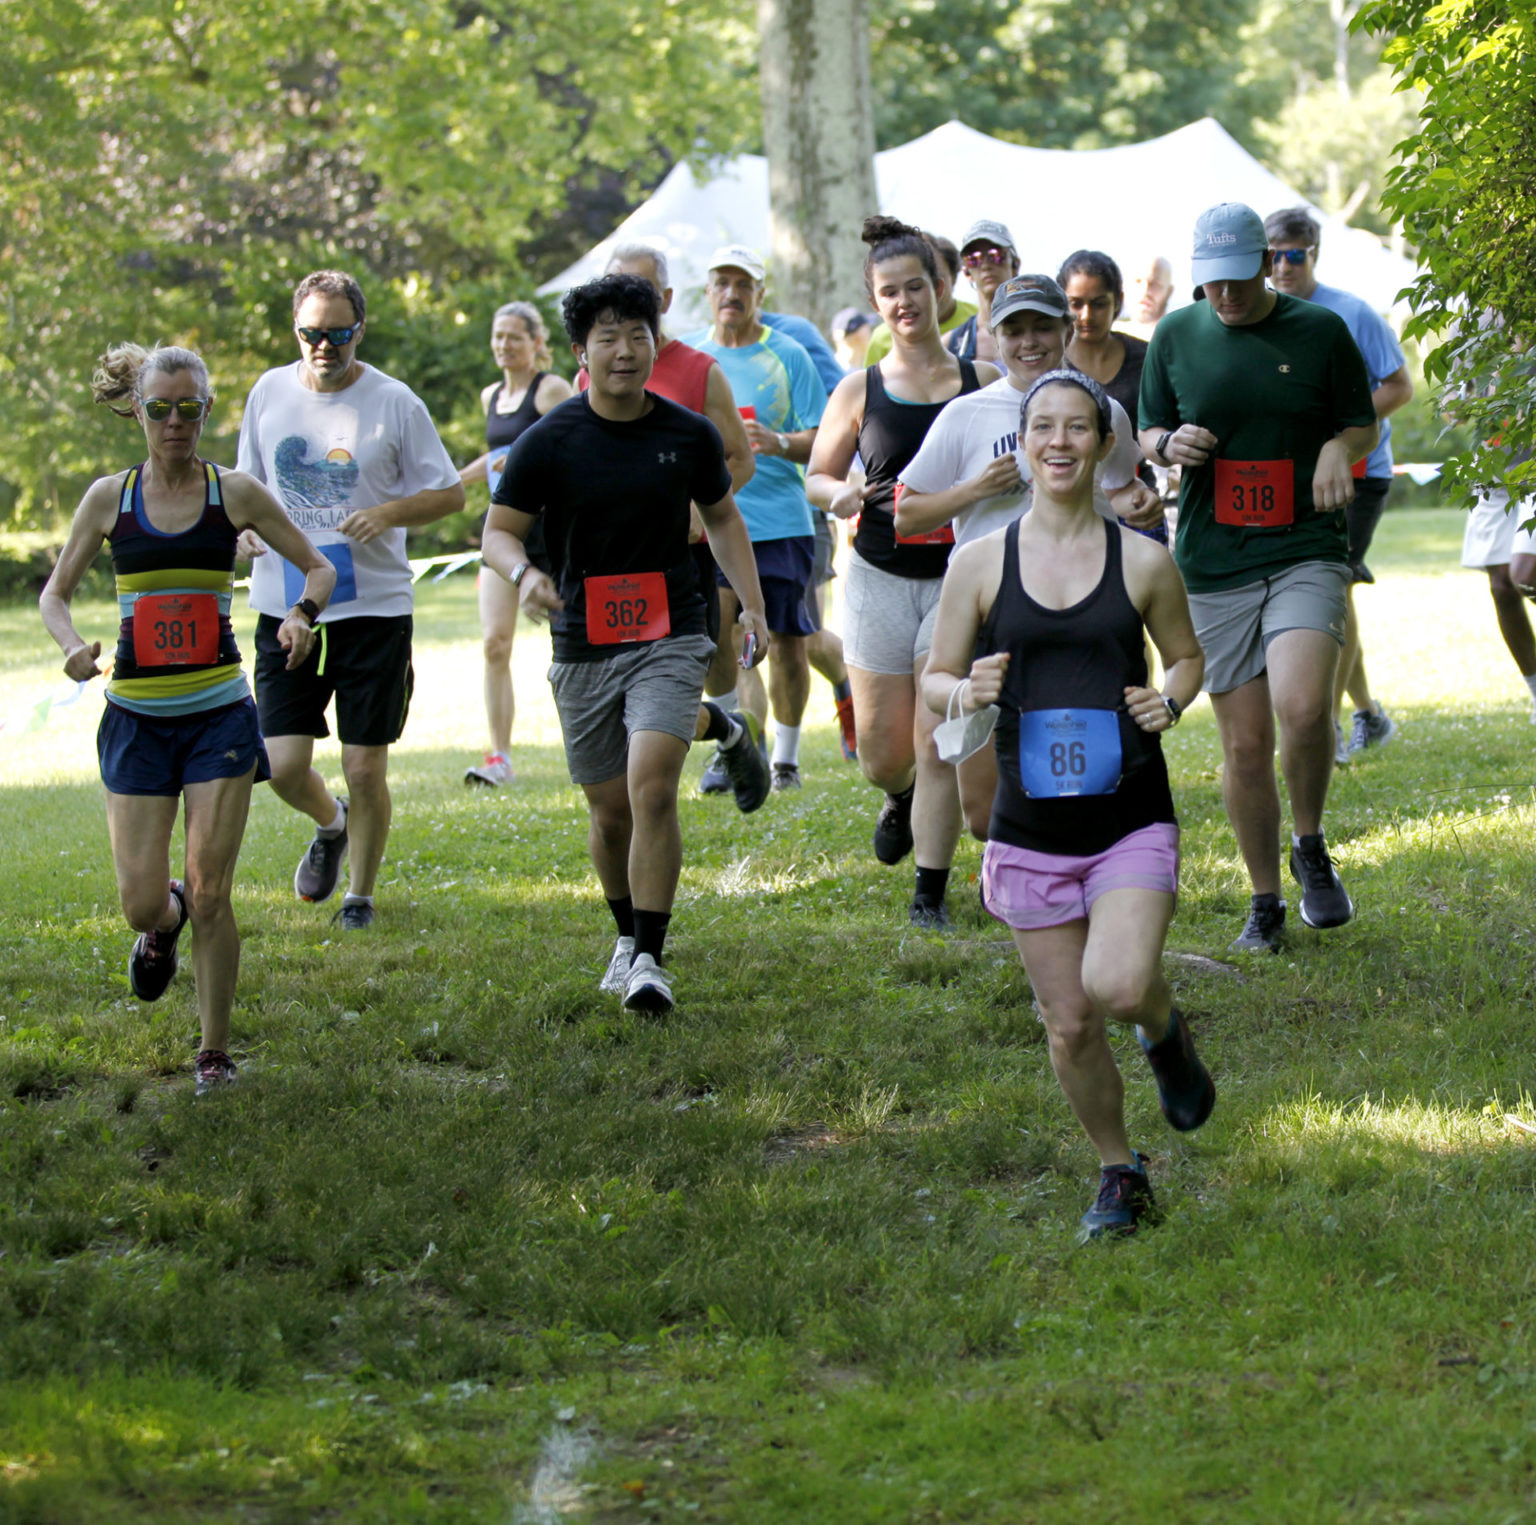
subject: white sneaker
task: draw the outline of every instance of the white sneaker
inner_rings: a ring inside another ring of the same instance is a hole
[[[466,785],[481,785],[494,788],[511,781],[514,775],[512,766],[506,756],[500,753],[489,753],[480,765],[471,767],[465,770],[464,781]]]
[[[599,987],[600,993],[624,995],[633,957],[634,941],[632,937],[619,936],[616,941],[612,955]]]
[[[670,1012],[674,1005],[670,978],[649,954],[640,954],[633,959],[625,982],[623,1004],[626,1010],[664,1014]]]

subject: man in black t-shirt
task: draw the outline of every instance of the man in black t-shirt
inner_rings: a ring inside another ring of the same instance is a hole
[[[634,276],[612,275],[572,290],[562,310],[574,352],[590,374],[590,390],[550,411],[515,442],[494,495],[483,541],[484,562],[517,586],[529,616],[548,615],[554,640],[551,679],[572,778],[589,800],[592,858],[619,933],[601,989],[622,993],[627,1009],[669,1012],[674,1000],[661,957],[682,861],[676,798],[682,766],[698,722],[700,694],[715,646],[706,629],[705,600],[689,545],[690,502],[697,502],[715,555],[741,597],[746,665],[767,655],[768,633],[752,547],[734,499],[720,435],[706,418],[644,390],[655,359],[660,307],[653,286]],[[542,515],[553,578],[530,565],[522,540]],[[721,710],[711,717],[716,740],[739,736],[740,719]]]

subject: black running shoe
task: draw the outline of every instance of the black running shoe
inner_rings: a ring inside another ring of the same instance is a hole
[[[326,837],[317,830],[294,874],[294,890],[299,899],[312,903],[319,903],[329,899],[334,892],[348,854],[348,835],[345,818],[348,807],[346,800],[338,800],[344,818],[342,830],[337,835]]]
[[[131,988],[138,998],[147,1002],[156,1001],[162,996],[176,974],[178,966],[177,941],[189,918],[183,884],[174,879],[169,882],[170,894],[175,898],[180,909],[177,925],[169,931],[155,930],[140,934],[136,939],[129,954],[128,971]]]
[[[1324,835],[1319,834],[1302,837],[1291,846],[1290,871],[1302,888],[1300,915],[1306,925],[1315,929],[1329,929],[1346,924],[1354,916],[1354,906],[1332,865]]]
[[[1230,951],[1278,954],[1283,944],[1286,904],[1274,895],[1254,895],[1248,919],[1241,935],[1230,944]]]
[[[1110,1235],[1127,1237],[1135,1233],[1142,1222],[1154,1225],[1160,1217],[1146,1173],[1147,1157],[1137,1152],[1134,1165],[1115,1165],[1102,1168],[1100,1186],[1095,1203],[1081,1218],[1079,1244]]]
[[[237,1067],[226,1053],[216,1050],[201,1050],[194,1061],[195,1096],[202,1097],[215,1090],[235,1084],[238,1077]]]
[[[767,756],[760,745],[761,729],[755,717],[743,712],[732,713],[731,719],[744,728],[746,733],[735,745],[721,750],[723,764],[734,792],[737,807],[743,814],[755,812],[768,797],[772,787],[771,771]]]
[[[930,930],[944,930],[952,927],[951,919],[943,902],[935,903],[914,900],[910,906],[909,917],[910,924],[915,928]]]
[[[911,815],[915,785],[899,795],[888,794],[875,824],[873,846],[875,855],[882,864],[897,865],[913,848]]]
[[[372,926],[376,918],[375,907],[368,901],[345,902],[332,918],[333,925],[339,923],[341,930],[346,931],[364,930]]]
[[[1149,1044],[1138,1027],[1138,1038],[1157,1083],[1161,1108],[1170,1126],[1181,1133],[1198,1129],[1210,1116],[1216,1102],[1216,1089],[1208,1070],[1197,1055],[1183,1014],[1176,1007],[1171,1010],[1168,1032],[1155,1044]]]

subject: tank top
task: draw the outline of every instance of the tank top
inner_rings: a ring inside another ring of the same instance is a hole
[[[170,535],[151,526],[143,503],[142,465],[127,472],[121,491],[118,515],[108,535],[120,614],[120,628],[112,675],[107,686],[107,700],[129,710],[158,717],[184,715],[225,706],[250,698],[230,619],[237,531],[225,514],[219,470],[205,461],[205,504],[199,520],[185,532]]]
[[[485,432],[487,448],[490,458],[487,463],[488,486],[493,492],[501,470],[495,463],[503,459],[513,443],[542,416],[535,407],[538,389],[547,372],[536,372],[530,382],[520,405],[510,413],[497,413],[497,406],[506,389],[505,379],[500,383],[492,397],[487,411]],[[548,575],[550,568],[542,516],[538,516],[529,530],[524,545],[530,561]]]
[[[1084,857],[1105,851],[1128,834],[1153,823],[1176,821],[1159,735],[1143,731],[1125,710],[1123,688],[1147,686],[1143,623],[1125,588],[1120,528],[1105,521],[1106,553],[1103,573],[1092,593],[1067,610],[1048,610],[1025,593],[1020,573],[1018,520],[1006,529],[1001,584],[977,645],[982,655],[1007,651],[1011,658],[1004,683],[996,732],[998,780],[988,838],[1043,853]],[[1109,792],[1050,797],[1025,788],[1021,772],[1021,732],[1029,725],[1035,756],[1032,768],[1067,775],[1085,761],[1091,771],[1094,747],[1103,748],[1104,736],[1079,729],[1096,718],[1117,740],[1121,760],[1118,780]]]
[[[916,454],[934,420],[951,399],[935,404],[909,403],[894,400],[886,390],[878,364],[866,369],[866,395],[857,448],[866,468],[866,481],[875,489],[860,512],[853,548],[865,561],[889,573],[911,579],[931,579],[943,577],[953,545],[952,531],[944,540],[925,543],[900,542],[896,537],[894,511],[898,477]],[[958,397],[979,389],[974,365],[969,360],[960,360],[961,386]]]

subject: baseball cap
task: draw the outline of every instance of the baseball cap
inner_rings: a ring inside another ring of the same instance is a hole
[[[725,245],[716,249],[709,259],[707,269],[712,270],[729,267],[741,269],[758,281],[763,281],[766,276],[766,265],[756,251],[745,245]]]
[[[1193,282],[1198,285],[1205,282],[1250,279],[1262,272],[1269,241],[1262,220],[1254,210],[1244,204],[1225,202],[1209,208],[1200,215],[1195,224],[1192,255]]]
[[[988,242],[1016,253],[1017,249],[1011,234],[1007,227],[999,222],[983,219],[973,223],[967,231],[960,243],[961,251],[976,242]]]
[[[847,307],[835,313],[830,323],[830,332],[834,338],[841,337],[867,327],[873,327],[875,321],[871,315],[856,307]]]
[[[1000,285],[993,296],[990,313],[990,324],[994,330],[1006,317],[1023,310],[1029,310],[1060,318],[1069,316],[1069,305],[1059,284],[1047,274],[1020,274],[1011,277]]]

